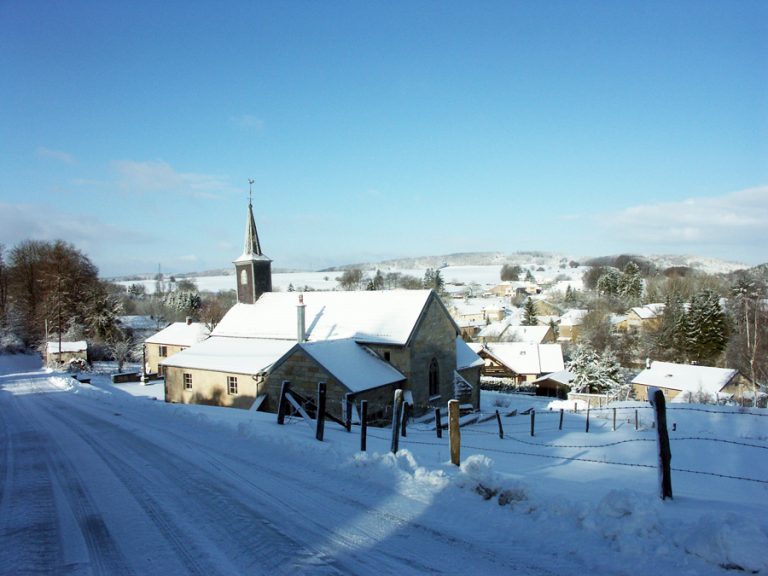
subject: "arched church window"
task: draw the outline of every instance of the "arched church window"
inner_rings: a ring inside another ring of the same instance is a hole
[[[243,286],[248,284],[248,277],[247,272],[244,268],[240,274],[240,282]]]
[[[430,362],[428,379],[429,387],[429,395],[430,397],[439,395],[439,366],[436,358],[432,358],[431,362]]]

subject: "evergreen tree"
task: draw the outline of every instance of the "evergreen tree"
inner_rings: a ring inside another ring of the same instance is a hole
[[[535,303],[533,299],[529,297],[526,301],[524,307],[522,325],[527,326],[536,326],[538,323],[536,317],[536,307]]]

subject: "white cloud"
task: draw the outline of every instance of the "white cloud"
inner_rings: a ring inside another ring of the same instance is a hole
[[[36,152],[38,156],[45,158],[53,159],[64,163],[71,164],[75,162],[74,156],[66,152],[58,150],[51,149],[44,147],[38,147]]]
[[[162,161],[148,161],[140,162],[128,160],[112,161],[112,168],[118,173],[118,184],[125,191],[130,193],[169,192],[204,199],[219,199],[221,193],[232,191],[232,187],[225,177],[200,173],[186,173],[177,171],[167,163]]]
[[[620,233],[623,239],[646,243],[663,244],[738,244],[768,241],[768,185],[730,193],[715,197],[690,198],[683,201],[632,206],[617,213],[600,216],[602,226],[615,233]]]
[[[229,124],[236,128],[256,132],[261,132],[264,127],[264,122],[262,119],[250,114],[243,114],[238,116],[233,116],[229,118]]]

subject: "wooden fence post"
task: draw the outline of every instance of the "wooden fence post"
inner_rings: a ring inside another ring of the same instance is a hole
[[[500,439],[504,438],[503,426],[502,425],[501,418],[499,412],[499,410],[496,410],[496,417],[498,425]]]
[[[537,412],[533,408],[530,412],[530,435],[532,438],[535,434],[535,413]]]
[[[590,406],[591,406],[588,402],[586,417],[586,433],[589,433],[590,415]]]
[[[435,412],[436,432],[437,438],[442,438],[442,428],[441,413],[440,408],[435,408]]]
[[[615,431],[616,431],[616,424],[617,410],[615,407],[611,410],[613,410],[613,421],[612,430]]]
[[[283,425],[284,423],[286,406],[287,402],[286,395],[290,389],[290,381],[284,380],[281,385],[280,395],[278,403],[277,425]]]
[[[398,450],[399,444],[400,422],[402,403],[403,405],[403,393],[402,389],[397,389],[394,394],[393,409],[392,431],[391,452],[396,454]]]
[[[652,403],[655,413],[655,418],[658,440],[659,469],[660,491],[660,496],[663,500],[667,498],[672,499],[671,468],[670,469],[671,455],[671,451],[667,427],[665,400],[663,393],[660,389],[654,388],[652,396]]]
[[[638,411],[639,410],[635,409],[635,431],[639,430],[639,420]]]
[[[362,400],[360,405],[361,431],[361,451],[365,452],[367,447],[367,424],[368,402],[367,400]]]
[[[558,430],[562,430],[563,425],[564,413],[564,409],[560,408],[559,426]]]
[[[458,466],[460,465],[460,428],[459,423],[460,405],[458,400],[453,399],[448,401],[449,421],[449,438],[451,463]]]
[[[317,406],[316,439],[323,442],[324,434],[324,428],[326,405],[326,382],[319,382],[317,389]]]
[[[348,433],[351,431],[352,419],[352,410],[353,402],[351,398],[350,399],[350,394],[345,394],[345,427]]]

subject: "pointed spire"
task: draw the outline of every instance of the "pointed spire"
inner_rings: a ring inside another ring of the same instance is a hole
[[[255,181],[249,178],[249,202],[243,253],[236,261],[259,260],[268,260],[261,250],[258,234],[253,214],[252,201],[252,185]]]

